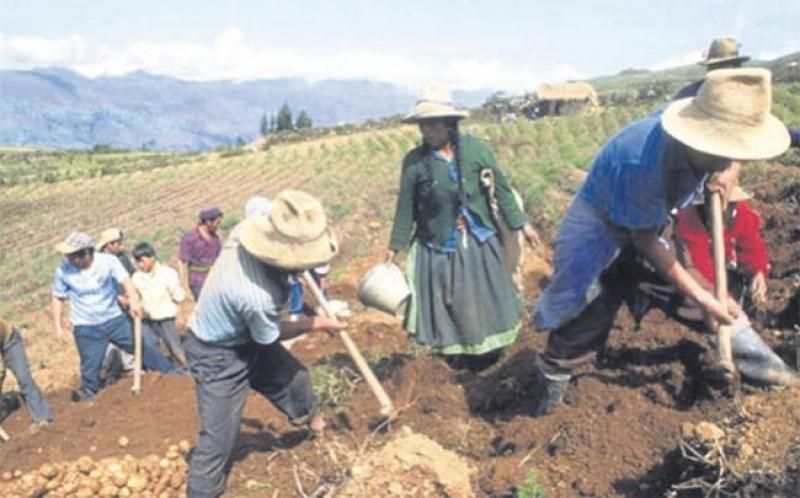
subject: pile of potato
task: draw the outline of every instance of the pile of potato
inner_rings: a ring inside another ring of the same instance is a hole
[[[186,496],[186,475],[188,467],[186,456],[191,448],[190,442],[183,440],[177,445],[171,445],[163,457],[153,454],[137,460],[129,454],[121,458],[111,457],[95,461],[90,456],[83,456],[76,461],[44,464],[34,471],[25,473],[18,470],[0,475],[0,488],[5,496],[18,498],[37,496],[72,498],[105,497],[160,498],[181,497]]]

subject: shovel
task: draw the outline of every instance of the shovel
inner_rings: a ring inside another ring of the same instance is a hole
[[[728,301],[728,290],[725,260],[725,249],[723,236],[722,207],[721,194],[717,192],[709,192],[712,226],[712,241],[715,277],[715,294],[718,301],[723,304]],[[731,343],[731,328],[727,325],[718,324],[717,328],[718,350],[719,362],[724,371],[730,387],[735,390],[736,384],[736,369],[734,364]]]
[[[345,330],[339,330],[338,335],[344,344],[351,358],[362,375],[380,404],[380,414],[385,417],[390,418],[394,417],[394,408],[392,402],[373,372],[348,334]],[[315,281],[308,271],[304,271],[302,275],[303,280],[314,296],[325,314],[331,318],[336,318],[335,313],[331,310],[330,305]]]
[[[141,317],[136,316],[133,323],[134,333],[134,366],[132,392],[137,395],[141,393],[142,358],[142,328]]]

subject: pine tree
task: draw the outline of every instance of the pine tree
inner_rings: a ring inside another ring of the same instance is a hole
[[[277,116],[277,120],[276,131],[293,130],[293,123],[292,114],[290,109],[287,103],[284,103],[280,109]]]
[[[304,109],[299,114],[296,120],[295,125],[296,129],[308,129],[312,128],[312,121],[310,117]]]
[[[269,125],[269,120],[268,120],[266,112],[265,111],[262,115],[260,122],[260,132],[261,136],[265,136],[270,132]]]

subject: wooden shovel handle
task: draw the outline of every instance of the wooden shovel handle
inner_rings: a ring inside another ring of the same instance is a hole
[[[132,391],[138,395],[141,391],[142,359],[142,328],[141,317],[134,317],[134,366]]]
[[[337,332],[339,337],[343,342],[348,353],[380,404],[380,414],[386,417],[390,417],[394,415],[394,408],[392,402],[375,375],[346,331],[341,330]],[[315,298],[326,315],[332,318],[336,318],[335,313],[331,309],[327,300],[314,279],[307,270],[301,275],[308,289],[310,289]]]
[[[724,306],[728,300],[728,294],[727,275],[725,259],[725,250],[723,234],[722,207],[721,196],[720,192],[709,192],[709,199],[711,211],[712,231],[712,242],[715,276],[715,295],[718,301]],[[731,331],[730,326],[720,324],[717,328],[719,359],[723,368],[732,375],[735,374],[731,344]]]

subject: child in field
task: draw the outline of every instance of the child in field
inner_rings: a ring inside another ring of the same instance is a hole
[[[132,277],[133,284],[141,295],[144,314],[142,321],[143,334],[152,333],[161,343],[165,345],[175,359],[182,365],[186,365],[185,357],[175,323],[177,312],[177,304],[185,300],[185,294],[175,270],[158,262],[154,248],[146,242],[141,242],[134,247],[133,256],[139,270]]]

